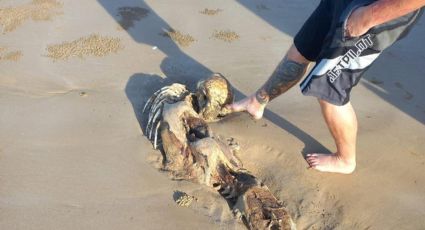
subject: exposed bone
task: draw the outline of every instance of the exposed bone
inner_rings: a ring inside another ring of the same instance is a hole
[[[161,114],[162,108],[165,101],[170,104],[174,103],[180,100],[189,93],[186,87],[181,84],[175,83],[170,86],[167,86],[160,89],[153,94],[146,103],[142,111],[143,115],[146,110],[150,111],[148,117],[147,126],[146,124],[145,132],[149,135],[147,135],[150,140],[152,140],[152,135],[156,126],[157,120]]]
[[[148,135],[149,139],[152,140],[152,130],[154,127],[156,119],[158,119],[160,115],[161,116],[163,108],[163,105],[159,106],[157,106],[153,108],[151,112],[149,114],[148,122],[146,128],[146,133],[150,134]]]
[[[142,111],[143,115],[147,108],[147,110],[151,110],[152,105],[157,104],[158,104],[158,100],[161,101],[163,99],[167,99],[169,103],[175,102],[181,99],[185,94],[189,93],[186,87],[187,86],[181,85],[183,84],[174,83],[173,85],[167,86],[164,87],[155,92],[148,100],[145,105]]]
[[[225,105],[230,104],[233,100],[233,94],[230,83],[222,75],[218,73],[214,73],[211,77],[205,80],[201,81],[197,84],[197,92],[195,93],[198,99],[198,105],[201,109],[200,110],[200,114],[207,122],[219,120],[223,116],[228,114],[230,111],[226,109]]]
[[[158,107],[159,107],[163,106],[163,102],[167,100],[167,98],[165,98],[167,97],[161,98],[158,96],[152,105],[151,110],[153,111],[157,111]],[[158,99],[159,98],[161,99]]]
[[[156,129],[155,123],[160,121],[160,120],[159,116],[160,118],[163,108],[164,107],[160,107],[159,106],[158,111],[156,111],[153,118],[151,122],[152,122],[151,125],[151,129],[149,131],[149,139],[152,140],[152,134],[155,127]]]
[[[233,94],[228,92],[230,88],[227,80],[223,80],[221,75],[214,75],[213,77],[202,82],[198,86],[198,91],[194,94],[190,94],[183,85],[173,85],[154,94],[154,98],[144,107],[150,111],[146,131],[156,149],[158,141],[162,141],[163,157],[163,170],[168,171],[173,179],[186,180],[213,187],[231,204],[234,213],[238,213],[249,229],[295,229],[295,225],[285,207],[277,200],[266,186],[248,171],[244,169],[241,163],[230,147],[218,138],[214,137],[206,121],[211,121],[219,119],[221,115],[226,114],[225,105],[231,103],[233,99]],[[198,104],[197,112],[193,107],[194,103]],[[207,96],[201,93],[208,93]],[[154,136],[152,141],[152,132]]]
[[[156,128],[155,127],[154,142],[154,149],[157,149],[158,144],[157,146],[158,141],[157,143],[158,139],[158,130],[161,124],[161,122],[158,122]]]
[[[164,87],[157,91],[149,98],[144,107],[142,111],[143,114],[146,110],[146,109],[150,110],[150,107],[151,105],[158,95],[160,93],[165,90],[169,88],[169,86],[165,86],[167,87]]]

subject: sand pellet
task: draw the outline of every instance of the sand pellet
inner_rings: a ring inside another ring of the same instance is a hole
[[[194,196],[188,195],[188,194],[184,192],[180,192],[179,196],[175,201],[179,206],[184,207],[189,207],[192,203],[192,202],[197,200]]]
[[[212,37],[216,39],[222,40],[228,42],[232,42],[239,39],[240,37],[236,32],[228,30],[217,30],[213,33]]]
[[[101,57],[118,51],[123,48],[123,47],[119,38],[113,38],[105,36],[101,36],[96,34],[91,35],[86,37],[83,37],[71,42],[64,42],[60,44],[52,45],[47,46],[48,55],[47,56],[55,60],[65,60],[71,57],[77,57],[82,58],[86,56],[90,56]]]
[[[0,61],[4,60],[8,61],[12,61],[16,62],[23,56],[22,51],[18,51],[4,52],[8,49],[4,47],[0,47]]]
[[[3,33],[10,32],[14,30],[24,22],[30,19],[37,21],[42,21],[51,20],[55,16],[61,13],[62,4],[54,0],[34,0],[27,4],[13,7],[9,7],[0,9],[0,24],[2,27]]]
[[[10,52],[4,55],[4,56],[1,58],[5,60],[17,62],[23,55],[21,51],[12,51],[14,52]]]
[[[162,35],[170,38],[175,42],[179,44],[180,46],[185,47],[186,47],[195,42],[195,40],[192,36],[188,34],[184,34],[179,31],[178,31],[171,29],[169,31],[165,31]]]
[[[222,9],[210,9],[206,8],[203,10],[199,12],[202,14],[212,16],[216,15],[222,11]]]

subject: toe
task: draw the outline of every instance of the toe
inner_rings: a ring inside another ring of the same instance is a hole
[[[317,165],[313,165],[309,164],[308,169],[317,169]]]
[[[307,162],[309,163],[307,164],[312,165],[317,165],[319,162],[316,160],[312,160]]]
[[[317,160],[317,157],[313,156],[309,156],[305,159],[308,161]]]
[[[306,159],[307,163],[311,165],[312,164],[317,164],[318,160],[315,158],[309,157],[311,158],[308,158]]]

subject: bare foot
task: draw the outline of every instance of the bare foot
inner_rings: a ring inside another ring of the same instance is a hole
[[[322,172],[327,172],[347,174],[351,174],[355,169],[356,165],[355,161],[345,160],[338,154],[319,154],[313,153],[315,154],[307,154],[306,159],[306,160],[310,167],[311,168],[315,169]]]
[[[246,97],[246,98],[227,106],[227,108],[228,108],[234,112],[239,112],[246,111],[255,119],[261,119],[266,105],[260,104],[257,100],[254,94],[253,96]]]

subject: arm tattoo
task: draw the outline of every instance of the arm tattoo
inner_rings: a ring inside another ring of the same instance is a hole
[[[284,93],[298,82],[304,74],[306,70],[307,64],[301,64],[294,61],[288,60],[286,56],[279,64],[271,76],[265,84],[257,91],[255,95],[258,102],[262,104],[266,104],[271,100]]]

